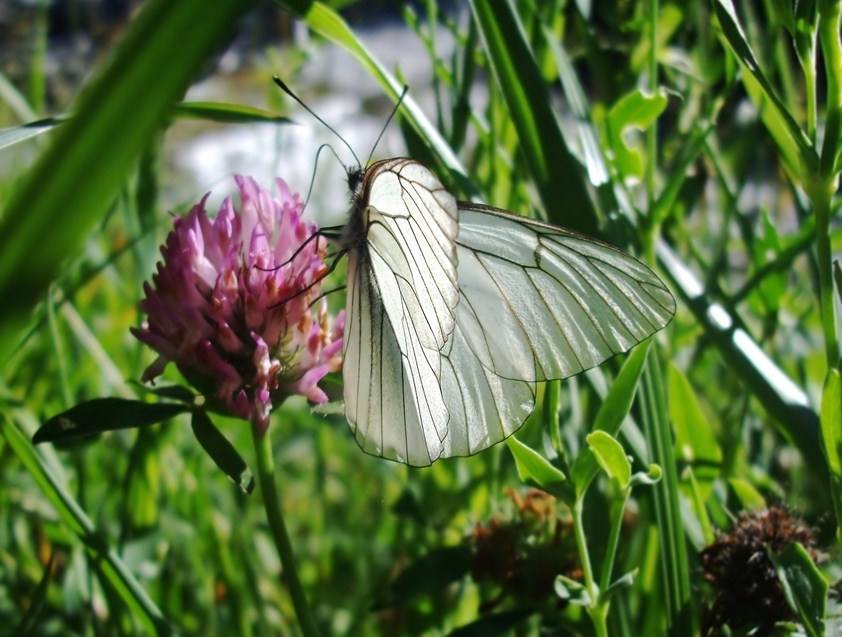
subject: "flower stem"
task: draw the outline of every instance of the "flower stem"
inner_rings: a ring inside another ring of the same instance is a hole
[[[308,603],[299,577],[291,544],[281,511],[279,494],[275,480],[273,459],[270,434],[268,428],[263,434],[254,431],[253,436],[257,461],[257,472],[272,537],[279,555],[283,571],[282,576],[289,589],[292,600],[301,630],[305,637],[315,637],[319,634]]]
[[[585,609],[592,622],[597,637],[607,637],[607,608],[602,605],[600,600],[601,592],[596,585],[589,555],[584,527],[583,513],[584,495],[576,497],[573,508],[573,516],[575,537],[583,574],[584,582],[588,597],[588,604]]]

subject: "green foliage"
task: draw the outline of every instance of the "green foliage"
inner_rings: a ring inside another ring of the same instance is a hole
[[[699,551],[730,528],[737,514],[783,501],[815,527],[821,554],[837,558],[842,548],[842,410],[838,308],[841,272],[834,287],[832,263],[842,252],[836,190],[842,145],[842,54],[839,3],[718,0],[712,3],[472,2],[457,16],[431,2],[404,11],[409,28],[401,37],[419,39],[427,56],[429,86],[414,84],[396,115],[412,155],[431,165],[454,193],[583,230],[631,251],[660,271],[680,302],[674,323],[648,343],[588,374],[540,389],[537,411],[517,436],[481,455],[414,470],[361,454],[341,415],[314,414],[302,400],[290,400],[273,414],[271,447],[254,450],[250,425],[199,411],[174,369],[150,392],[124,380],[138,378],[152,357],[127,331],[143,320],[136,306],[172,220],[210,189],[167,169],[170,150],[206,123],[236,131],[256,122],[284,126],[271,73],[297,87],[285,68],[238,73],[232,99],[178,102],[238,28],[249,3],[146,2],[67,107],[49,102],[47,12],[37,14],[40,33],[25,76],[0,79],[0,272],[2,376],[0,382],[0,622],[25,634],[300,634],[285,558],[278,559],[276,519],[267,519],[262,500],[274,491],[316,627],[323,635],[662,634],[687,635],[740,630],[711,610],[715,592],[702,580]],[[401,69],[376,58],[363,35],[325,3],[282,2],[316,37],[268,51],[268,59],[293,60],[304,78],[313,50],[339,48],[395,99],[402,92]],[[831,634],[838,621],[827,585],[842,576],[838,566],[794,545],[771,556],[791,610],[807,635]],[[248,495],[251,473],[273,460],[276,480]],[[746,628],[793,634],[796,628],[755,624]],[[430,86],[435,101],[429,111],[418,104]],[[80,431],[92,438],[61,442]]]

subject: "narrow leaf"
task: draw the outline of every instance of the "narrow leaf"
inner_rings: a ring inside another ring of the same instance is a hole
[[[55,554],[51,554],[48,562],[44,567],[42,576],[36,589],[29,600],[29,606],[26,610],[26,612],[13,632],[13,634],[22,637],[28,637],[31,635],[37,635],[38,622],[38,618],[42,611],[47,598],[47,592],[53,566],[54,562]]]
[[[103,574],[103,581],[107,581],[130,610],[140,621],[146,634],[160,636],[177,634],[115,551],[104,546],[99,532],[77,502],[69,493],[63,483],[59,480],[16,423],[11,422],[4,413],[0,412],[0,433],[54,507],[62,523],[74,533],[90,553]]]
[[[0,129],[0,150],[14,145],[27,140],[51,129],[63,121],[58,118],[47,118],[20,126]]]
[[[694,391],[685,375],[675,365],[669,364],[668,371],[669,416],[675,432],[675,447],[680,457],[693,466],[695,476],[702,484],[707,495],[710,490],[712,483],[718,476],[718,469],[722,462],[722,453],[710,423],[704,415],[698,402]]]
[[[603,431],[614,437],[618,434],[623,421],[630,411],[637,387],[651,343],[650,338],[633,350],[628,356],[617,377],[612,384],[597,414],[594,426],[594,431]],[[577,494],[581,495],[600,469],[591,449],[583,449],[574,461],[571,473],[571,480],[575,487]]]
[[[292,123],[291,119],[266,110],[245,105],[217,102],[200,102],[182,102],[175,105],[172,110],[172,116],[177,119],[190,119],[238,124],[243,123]]]
[[[255,485],[253,474],[246,463],[233,446],[214,424],[204,410],[197,409],[193,413],[191,424],[194,434],[201,445],[218,467],[241,489],[249,495],[253,490]]]
[[[101,433],[107,431],[150,426],[170,419],[189,410],[182,404],[158,403],[154,404],[145,402],[118,398],[102,398],[83,402],[66,411],[52,417],[40,427],[33,437],[33,443],[56,442]]]
[[[714,8],[725,38],[744,69],[756,83],[763,95],[761,99],[755,98],[762,115],[762,108],[770,108],[774,119],[763,118],[770,132],[786,155],[792,169],[798,170],[797,157],[788,149],[794,145],[800,152],[802,158],[814,167],[818,165],[817,156],[809,140],[790,114],[786,107],[777,96],[776,92],[764,74],[741,26],[732,0],[714,0]],[[750,94],[752,87],[747,84]]]

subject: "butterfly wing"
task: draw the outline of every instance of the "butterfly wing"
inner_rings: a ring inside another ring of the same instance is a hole
[[[350,253],[348,299],[343,372],[347,416],[359,445],[367,452],[414,465],[428,465],[440,457],[471,455],[504,439],[520,427],[535,407],[535,382],[572,376],[634,346],[667,324],[675,311],[675,301],[660,279],[637,260],[611,246],[556,227],[475,203],[456,203],[427,168],[409,159],[396,159],[375,163],[364,173],[343,241]]]
[[[470,349],[484,365],[501,377],[531,381],[566,378],[596,366],[615,355],[626,351],[669,323],[675,311],[675,301],[663,282],[647,267],[634,258],[612,246],[567,230],[518,216],[490,207],[460,202],[460,228],[458,243],[460,303],[469,305],[481,329],[464,330]]]
[[[669,323],[675,310],[675,301],[659,277],[636,259],[607,244],[565,230],[485,206],[460,201],[459,233],[457,241],[459,293],[456,327],[448,347],[443,351],[444,363],[443,393],[452,417],[442,457],[470,455],[503,440],[519,428],[534,409],[535,381],[566,378],[595,366],[637,344]]]
[[[427,169],[411,160],[396,159],[375,163],[364,174],[344,241],[349,248],[347,318],[343,370],[346,415],[356,439],[364,451],[414,465],[428,465],[440,456],[448,428],[449,416],[441,389],[441,353],[454,329],[458,290],[456,282],[456,202]]]

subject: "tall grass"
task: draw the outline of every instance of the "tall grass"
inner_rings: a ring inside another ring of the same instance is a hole
[[[840,380],[838,258],[842,248],[836,191],[840,165],[842,60],[837,3],[662,3],[588,4],[475,1],[452,14],[432,3],[404,11],[408,34],[425,43],[436,111],[422,111],[410,92],[397,113],[410,155],[432,167],[453,192],[593,234],[635,253],[661,273],[680,302],[676,318],[653,342],[576,379],[543,386],[537,411],[513,441],[475,457],[438,462],[429,469],[408,469],[361,453],[340,416],[314,415],[304,402],[290,401],[272,417],[273,453],[284,511],[306,596],[321,634],[500,634],[699,635],[716,593],[704,585],[699,553],[742,512],[780,503],[812,524],[825,559],[815,571],[809,553],[787,552],[774,561],[795,616],[808,635],[842,630],[826,581],[838,581],[842,512],[842,384]],[[150,0],[62,113],[44,110],[44,51],[33,57],[27,88],[3,81],[0,244],[0,354],[3,358],[0,427],[0,625],[32,635],[145,634],[301,634],[260,500],[264,490],[245,496],[205,455],[183,417],[143,430],[118,431],[61,445],[31,445],[38,424],[84,400],[105,396],[155,400],[134,383],[151,357],[127,332],[141,320],[136,305],[169,221],[161,202],[168,180],[161,141],[179,134],[183,117],[229,122],[278,120],[276,114],[241,105],[184,106],[178,100],[237,30],[248,3]],[[395,99],[402,89],[400,75],[375,58],[353,28],[325,3],[281,3],[313,33],[318,47],[341,47]],[[219,428],[253,466],[249,426],[218,418]],[[446,55],[439,46],[444,29],[459,43]],[[24,124],[58,115],[71,116],[63,123]],[[260,75],[270,105],[273,86]]]

